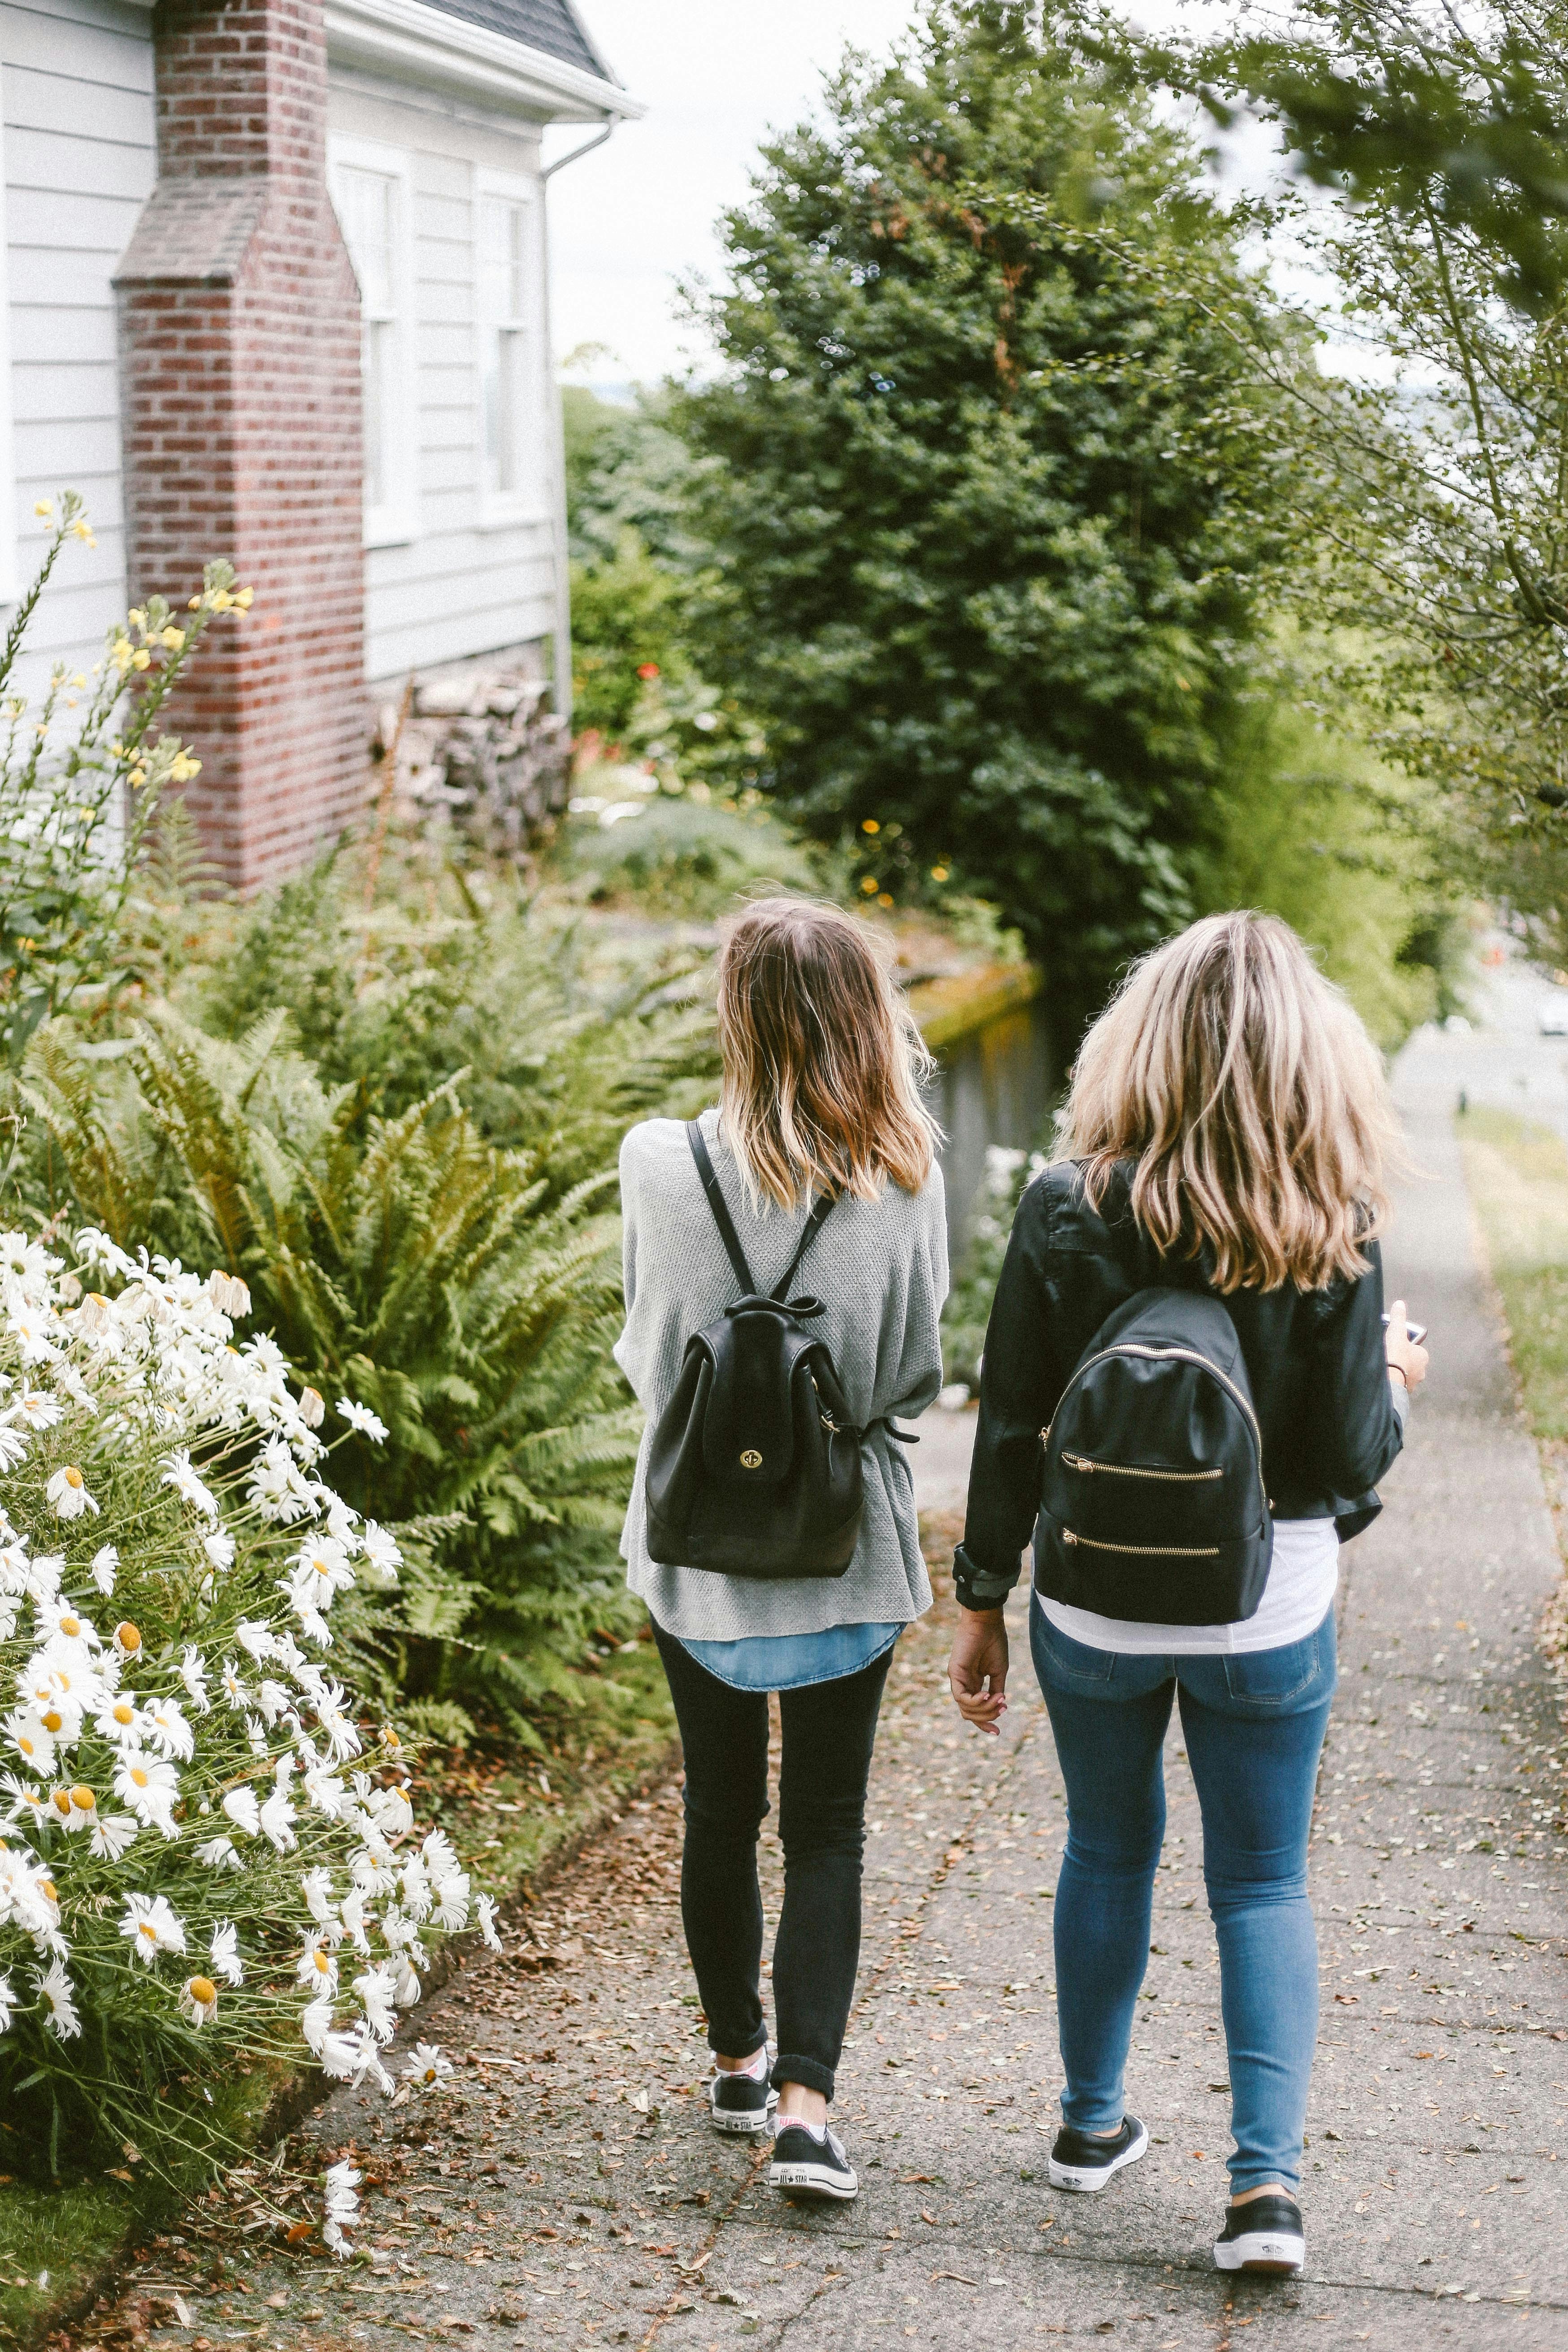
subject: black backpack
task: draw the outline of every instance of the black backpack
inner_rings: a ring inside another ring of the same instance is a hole
[[[1036,1545],[1036,1586],[1050,1599],[1119,1620],[1182,1625],[1242,1622],[1256,1613],[1267,1582],[1274,1541],[1258,1423],[1237,1330],[1221,1301],[1203,1292],[1153,1286],[1139,1292],[1106,1319],[1080,1358],[1042,1435],[1046,1457]]]
[[[721,1193],[700,1126],[693,1120],[686,1131],[706,1196],[742,1294],[718,1322],[689,1339],[679,1380],[654,1430],[647,1477],[647,1543],[654,1561],[756,1580],[842,1575],[853,1556],[863,1509],[861,1430],[849,1424],[847,1405],[826,1344],[805,1327],[824,1307],[809,1296],[784,1302],[806,1250],[834,1204],[829,1195],[812,1207],[795,1257],[771,1296],[759,1295]]]

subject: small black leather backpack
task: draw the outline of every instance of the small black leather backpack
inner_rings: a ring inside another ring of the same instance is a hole
[[[700,1126],[693,1120],[686,1129],[699,1176],[742,1294],[718,1322],[689,1339],[679,1381],[653,1432],[647,1478],[647,1543],[654,1561],[754,1580],[841,1576],[854,1553],[863,1509],[861,1431],[848,1423],[846,1401],[826,1342],[806,1327],[824,1308],[815,1297],[787,1298],[805,1254],[833,1206],[832,1195],[815,1202],[791,1264],[771,1296],[759,1295],[720,1188]]]
[[[1258,1422],[1238,1338],[1223,1303],[1208,1294],[1169,1286],[1140,1290],[1107,1318],[1079,1358],[1046,1432],[1042,1500],[1036,1533],[1036,1586],[1048,1597],[1116,1620],[1180,1625],[1237,1622],[1255,1614],[1268,1581],[1273,1538]]]

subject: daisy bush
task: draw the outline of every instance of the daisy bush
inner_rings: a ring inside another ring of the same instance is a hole
[[[0,1234],[0,2070],[7,2163],[53,2171],[130,2137],[152,2159],[173,2140],[217,2155],[223,2137],[211,2080],[258,2061],[315,2062],[331,2077],[397,2087],[386,2053],[401,2012],[418,2001],[433,1936],[494,1920],[440,1830],[419,1833],[396,1732],[369,1725],[332,1669],[332,1604],[352,1586],[395,1583],[400,1553],[388,1533],[345,1504],[322,1475],[332,1432],[374,1443],[385,1434],[373,1412],[299,1386],[269,1337],[236,1337],[250,1304],[243,1281],[127,1252],[90,1229],[68,1247],[47,1228],[42,1239]],[[402,2071],[416,2084],[438,2080],[447,2062],[421,2043]],[[328,2242],[345,2251],[353,2183],[337,2184]]]

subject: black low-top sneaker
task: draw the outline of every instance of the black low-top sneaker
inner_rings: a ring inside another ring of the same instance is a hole
[[[1220,2270],[1288,2275],[1299,2274],[1304,2266],[1305,2252],[1302,2215],[1296,2201],[1281,2190],[1262,2195],[1227,2210],[1224,2231],[1214,2245],[1214,2261]]]
[[[858,2195],[858,2175],[849,2164],[843,2145],[829,2128],[787,2120],[776,2127],[769,2182],[793,2202],[850,2201]]]
[[[1100,2138],[1065,2126],[1058,2132],[1047,2164],[1047,2178],[1052,2187],[1073,2191],[1091,2193],[1103,2189],[1115,2173],[1142,2158],[1149,2145],[1147,2129],[1140,2120],[1128,2115],[1115,2137]]]
[[[759,2053],[752,2068],[741,2071],[716,2070],[709,2087],[710,2120],[714,2128],[725,2134],[761,2137],[766,2130],[779,2095],[771,2086],[765,2050]]]

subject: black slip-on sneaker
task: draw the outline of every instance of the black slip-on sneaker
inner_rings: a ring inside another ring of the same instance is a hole
[[[850,2201],[858,2196],[858,2179],[837,2137],[826,2126],[816,2127],[788,2120],[776,2128],[769,2181],[791,2202]]]
[[[1282,2192],[1273,2192],[1228,2208],[1224,2231],[1213,2246],[1215,2263],[1222,2270],[1287,2275],[1300,2274],[1304,2265],[1305,2252],[1302,2216],[1295,2200]]]
[[[772,2088],[765,2062],[760,2074],[716,2070],[709,2086],[710,2122],[715,2129],[725,2134],[760,2137],[766,2131],[771,2115],[777,2105],[777,2093]]]
[[[1089,2194],[1104,2189],[1115,2173],[1142,2158],[1149,2145],[1147,2129],[1140,2120],[1128,2115],[1114,2137],[1100,2138],[1064,2126],[1058,2133],[1047,2164],[1047,2179],[1054,2188]]]

